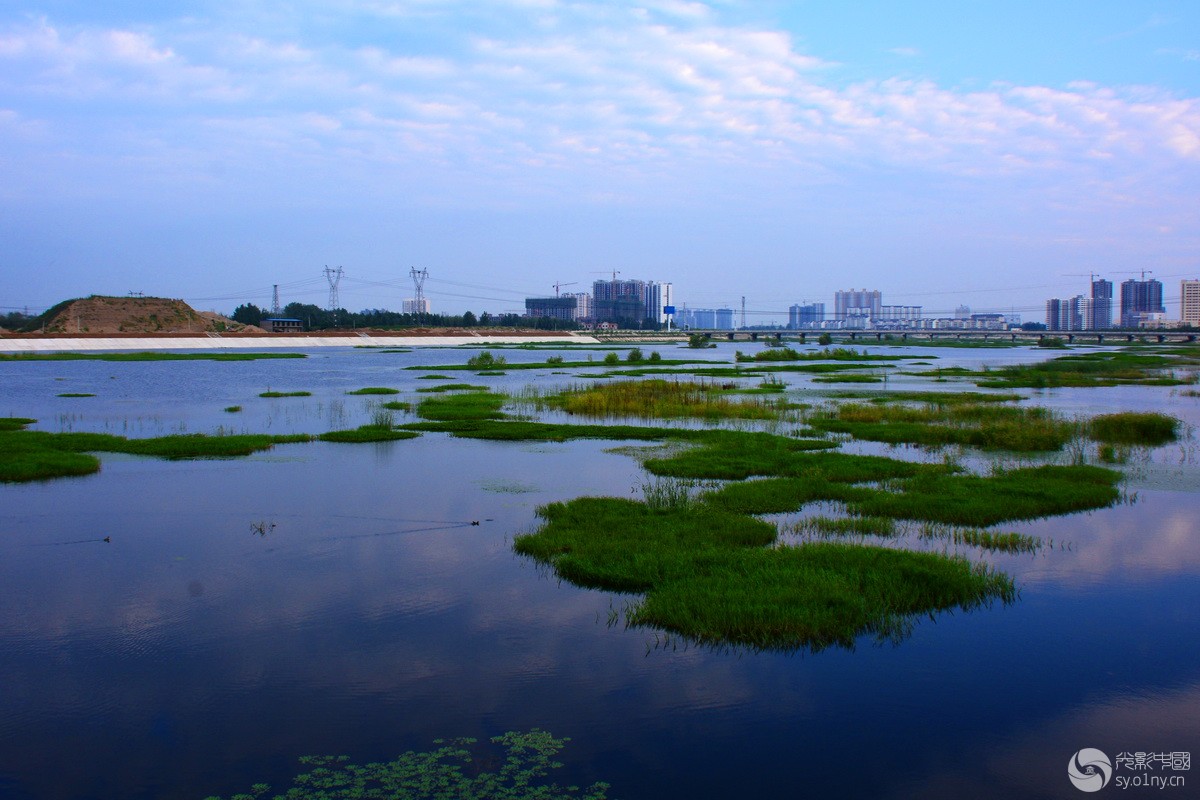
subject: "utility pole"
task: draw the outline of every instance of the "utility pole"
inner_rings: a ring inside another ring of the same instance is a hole
[[[745,300],[745,296],[741,296],[741,329],[745,330],[746,326],[746,315]]]

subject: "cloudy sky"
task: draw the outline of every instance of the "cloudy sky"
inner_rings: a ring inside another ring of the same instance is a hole
[[[1040,320],[1045,298],[1084,292],[1091,271],[1121,282],[1143,268],[1164,281],[1167,298],[1178,298],[1180,277],[1200,277],[1200,4],[1190,0],[980,0],[811,0],[807,2],[557,2],[553,0],[282,0],[143,3],[130,0],[9,0],[0,11],[0,307],[40,309],[70,296],[135,292],[185,298],[201,309],[230,310],[241,302],[269,303],[272,283],[288,301],[326,303],[325,266],[343,266],[342,306],[395,308],[411,293],[410,267],[428,269],[426,289],[437,312],[520,310],[524,296],[585,289],[604,273],[675,283],[678,301],[693,307],[746,304],[754,322],[784,318],[791,303],[832,300],[835,289],[880,288],[887,303],[1010,311]]]

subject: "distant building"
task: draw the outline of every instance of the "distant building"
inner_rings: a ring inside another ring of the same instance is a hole
[[[733,309],[727,308],[721,308],[716,310],[715,328],[719,330],[735,330],[734,317],[734,313]]]
[[[1111,281],[1101,279],[1091,281],[1091,299],[1090,312],[1086,320],[1086,328],[1092,330],[1104,330],[1112,327],[1113,285]]]
[[[1181,297],[1180,320],[1185,325],[1200,327],[1200,280],[1182,280],[1181,285]]]
[[[611,281],[598,280],[593,283],[593,306],[592,317],[598,322],[613,322],[625,328],[640,328],[644,323],[647,316],[648,284],[644,281],[638,280]]]
[[[881,292],[877,290],[869,291],[865,289],[840,291],[835,292],[834,311],[834,321],[848,322],[855,318],[865,318],[868,322],[880,316],[882,302]]]
[[[1055,331],[1070,330],[1071,319],[1069,301],[1052,297],[1046,303],[1046,316],[1045,323],[1048,330]]]
[[[961,320],[969,320],[971,316],[971,311],[969,306],[961,305],[955,309],[954,318]]]
[[[302,332],[304,329],[304,323],[299,319],[271,317],[271,318],[260,319],[259,326],[265,330],[272,333],[289,333]]]
[[[922,306],[882,305],[879,316],[876,321],[890,327],[915,327],[915,323],[922,318]]]
[[[1156,314],[1165,314],[1165,309],[1162,304],[1162,283],[1156,279],[1144,280],[1135,280],[1131,279],[1121,283],[1121,328],[1138,328],[1143,319],[1152,318]]]
[[[793,330],[812,329],[820,328],[825,320],[825,308],[824,303],[812,303],[801,305],[792,305],[789,309],[789,317],[788,328]]]
[[[576,304],[575,311],[576,315],[575,320],[578,322],[586,322],[593,319],[592,306],[592,296],[584,291],[579,293],[564,293],[562,297],[571,297],[575,298]]]
[[[572,322],[578,319],[578,301],[576,296],[566,296],[539,298],[525,298],[525,316],[532,318],[548,318]]]
[[[645,317],[654,321],[661,325],[666,325],[667,316],[664,310],[665,307],[674,305],[673,288],[671,283],[648,282],[646,292],[646,306]]]
[[[402,299],[402,313],[407,314],[431,314],[431,305],[428,298],[423,298],[419,301],[411,298]]]

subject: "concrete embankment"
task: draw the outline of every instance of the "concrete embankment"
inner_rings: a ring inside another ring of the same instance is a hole
[[[291,335],[224,336],[220,335],[168,336],[124,336],[36,337],[0,336],[0,352],[152,351],[159,350],[242,350],[301,349],[328,347],[404,347],[506,344],[552,344],[558,342],[576,344],[598,344],[599,340],[587,335],[503,335],[481,333],[469,335],[438,336],[434,335],[367,335],[363,334],[327,336]]]

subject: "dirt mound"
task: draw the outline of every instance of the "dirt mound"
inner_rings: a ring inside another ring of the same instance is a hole
[[[49,311],[44,326],[45,333],[62,334],[131,334],[233,332],[241,331],[246,327],[212,312],[198,313],[182,300],[148,297],[114,297],[94,295],[84,299],[68,301]]]

